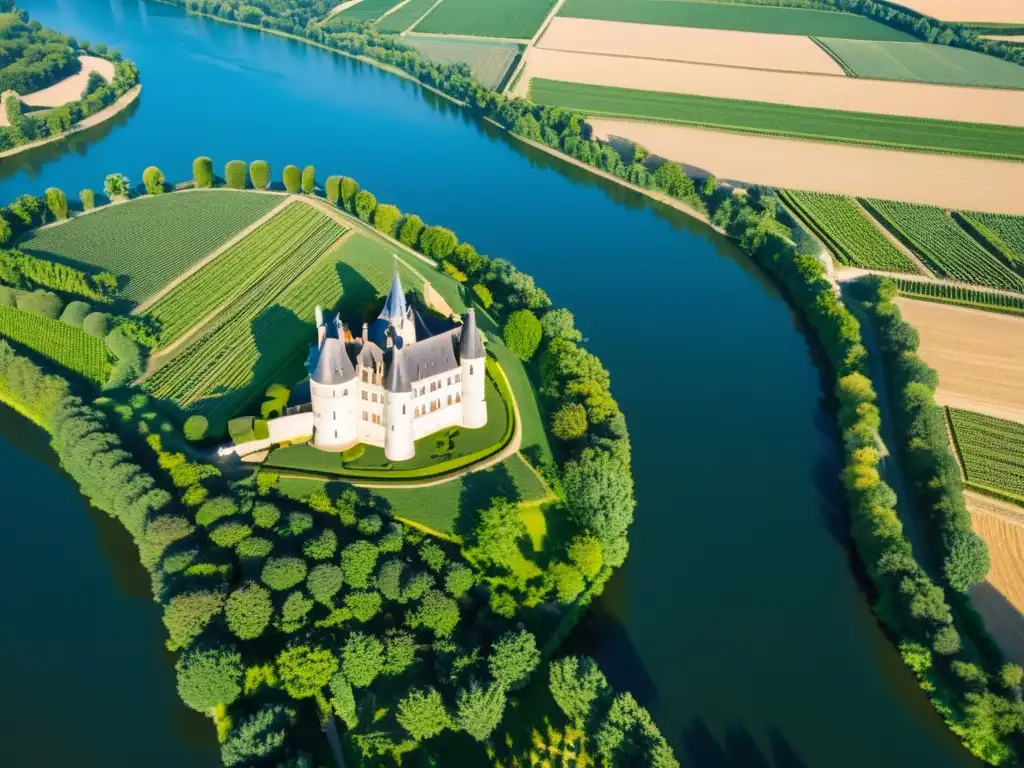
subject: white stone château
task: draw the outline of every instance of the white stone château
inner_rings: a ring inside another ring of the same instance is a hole
[[[420,319],[425,338],[418,338],[415,311],[407,305],[396,260],[392,285],[383,309],[373,324],[364,323],[358,338],[337,317],[325,318],[320,307],[316,309],[317,335],[308,363],[313,424],[312,445],[326,451],[340,451],[359,443],[383,447],[389,461],[402,461],[414,457],[414,441],[451,426],[479,429],[487,423],[487,408],[485,398],[485,350],[472,307],[468,309],[462,325],[432,336]]]

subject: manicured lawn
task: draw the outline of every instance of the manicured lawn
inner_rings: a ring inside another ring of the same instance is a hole
[[[700,28],[846,38],[867,40],[912,41],[917,39],[907,34],[861,16],[838,12],[687,0],[568,0],[559,11],[560,16]]]
[[[535,34],[555,4],[556,0],[444,0],[415,27],[415,32],[447,34],[455,34],[516,39],[529,39]]]
[[[42,257],[79,265],[90,265],[122,277],[122,297],[134,303],[143,301],[237,233],[263,216],[283,201],[280,196],[218,190],[168,194],[142,198],[125,203],[108,206],[64,224],[40,231],[19,245],[23,250]]]
[[[470,66],[474,79],[489,88],[496,89],[502,82],[519,51],[519,44],[457,39],[446,40],[434,37],[411,35],[404,37],[405,42],[413,46],[421,53],[433,61],[445,64],[452,64],[463,62]]]
[[[0,307],[0,337],[5,337],[16,344],[51,360],[66,369],[98,383],[105,381],[110,371],[109,355],[103,341],[65,322],[10,307]]]
[[[987,87],[1024,88],[1024,67],[981,53],[948,46],[919,42],[913,43],[825,38],[819,38],[819,42],[857,76],[862,78]]]
[[[1024,130],[1015,127],[977,124],[783,105],[760,102],[570,83],[536,78],[531,81],[530,98],[537,103],[570,108],[592,115],[700,126],[761,135],[769,135],[912,150],[1015,160],[1024,160]]]
[[[386,33],[400,33],[407,29],[429,10],[436,0],[410,0],[406,4],[381,20],[375,25],[378,31]]]

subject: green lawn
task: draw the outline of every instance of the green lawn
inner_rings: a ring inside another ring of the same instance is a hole
[[[410,0],[406,4],[375,24],[378,31],[386,33],[399,33],[404,31],[412,25],[429,10],[436,0]]]
[[[11,307],[0,307],[0,337],[5,337],[16,344],[51,360],[64,368],[96,383],[104,383],[110,371],[109,355],[103,341],[65,322]]]
[[[519,44],[458,39],[448,40],[430,36],[421,36],[409,34],[403,40],[414,47],[430,60],[444,64],[452,64],[463,62],[470,66],[474,79],[488,88],[495,89],[501,84],[519,52]]]
[[[134,303],[143,301],[237,233],[257,220],[283,201],[280,196],[218,190],[214,191],[165,194],[108,206],[64,224],[39,231],[19,245],[23,250],[42,257],[79,265],[88,265],[108,271],[122,278],[122,297]]]
[[[556,0],[444,0],[414,28],[417,33],[455,34],[514,39],[530,39],[537,31],[555,4]]]
[[[1024,88],[1024,68],[1013,63],[977,52],[938,44],[856,40],[837,38],[821,38],[817,41],[855,75],[861,78],[1001,88]]]
[[[901,149],[1024,161],[1024,129],[1006,126],[986,125],[811,108],[758,102],[570,83],[536,78],[531,81],[530,96],[535,103],[574,109],[592,115],[701,126],[747,133],[896,148]]]
[[[911,41],[917,40],[907,34],[861,16],[838,12],[688,0],[567,0],[559,12],[560,16],[700,28],[846,38],[866,40]]]

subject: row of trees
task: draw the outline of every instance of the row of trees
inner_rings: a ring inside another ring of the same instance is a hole
[[[0,250],[0,282],[11,287],[24,290],[43,288],[99,302],[110,303],[118,291],[117,277],[108,272],[86,273],[79,269],[60,263],[30,255],[18,250]],[[66,198],[62,206],[66,211]]]

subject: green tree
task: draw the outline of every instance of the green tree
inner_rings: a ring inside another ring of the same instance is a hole
[[[95,198],[93,190],[84,187],[79,194],[79,199],[81,200],[84,210],[92,210],[95,206]]]
[[[194,414],[186,419],[183,426],[183,433],[186,439],[190,442],[197,442],[202,440],[206,437],[208,430],[208,420],[203,416],[198,414]]]
[[[342,177],[340,185],[340,198],[345,210],[351,213],[354,213],[355,200],[356,196],[359,191],[359,185],[354,179],[347,177]]]
[[[359,688],[368,687],[377,677],[382,672],[384,664],[384,654],[383,645],[376,637],[359,632],[354,632],[349,635],[342,649],[342,670],[346,678],[353,687]]]
[[[197,188],[209,188],[213,186],[213,164],[211,158],[204,156],[199,156],[193,162],[193,177]]]
[[[348,545],[341,553],[341,567],[344,574],[345,582],[350,586],[357,589],[363,589],[369,586],[370,578],[376,565],[379,552],[376,546],[366,540],[359,540]]]
[[[555,589],[557,598],[560,602],[567,603],[573,602],[583,590],[585,586],[583,575],[577,568],[566,563],[554,562],[548,568],[549,577]]]
[[[586,722],[590,719],[594,704],[598,699],[606,696],[610,690],[606,679],[592,658],[585,656],[578,657],[570,656],[551,662],[549,670],[549,688],[556,703],[565,715],[578,726]]]
[[[243,764],[249,765],[260,764],[262,760],[278,752],[284,745],[296,719],[295,710],[280,704],[266,704],[254,714],[243,719],[230,732],[221,745],[221,759],[228,768]]]
[[[428,539],[419,547],[419,554],[422,561],[431,571],[438,572],[443,568],[447,560],[446,554],[443,548],[434,541]]]
[[[274,527],[280,518],[280,511],[275,505],[269,502],[259,502],[254,506],[252,514],[255,525],[259,527],[268,529]]]
[[[273,611],[273,606],[270,593],[260,585],[250,582],[231,593],[227,600],[225,607],[226,622],[231,632],[241,640],[250,640],[261,636],[268,625]]]
[[[345,677],[343,673],[339,672],[332,677],[329,684],[331,692],[331,705],[335,713],[345,724],[348,729],[355,729],[358,725],[358,717],[355,699],[351,685]]]
[[[279,679],[286,692],[295,699],[300,699],[312,697],[328,684],[333,676],[338,670],[338,659],[326,648],[304,644],[296,644],[281,651],[276,658],[276,667]]]
[[[482,742],[488,739],[501,720],[507,701],[504,689],[495,683],[485,688],[474,680],[469,689],[460,689],[456,701],[456,714],[455,723],[458,728],[465,731],[476,740]]]
[[[602,553],[600,543],[595,537],[588,535],[577,535],[571,542],[568,549],[569,560],[579,569],[586,578],[593,579],[598,573],[602,565]]]
[[[313,600],[306,597],[302,590],[295,590],[288,595],[281,608],[281,629],[285,632],[294,632],[304,626],[307,617],[314,604]]]
[[[582,334],[575,328],[574,317],[568,309],[551,309],[540,318],[544,337],[550,340],[563,339],[574,342],[582,341]]]
[[[467,557],[482,564],[490,564],[505,566],[521,557],[518,540],[528,532],[519,512],[518,506],[504,499],[495,498],[491,507],[480,512],[480,516],[472,531],[466,538],[467,547],[465,551]]]
[[[411,248],[415,248],[418,243],[420,235],[424,228],[424,222],[420,217],[414,214],[410,214],[405,216],[399,229],[399,241]]]
[[[44,194],[47,207],[56,220],[62,220],[67,219],[69,214],[68,203],[65,193],[57,187],[50,187],[46,189]]]
[[[1019,665],[1011,663],[1006,663],[1000,668],[999,675],[999,683],[1006,689],[1014,693],[1018,692],[1024,679],[1024,670]]]
[[[251,527],[240,521],[228,521],[219,525],[210,532],[209,537],[212,542],[218,546],[226,548],[233,548],[251,535],[252,531]]]
[[[429,226],[422,230],[420,237],[420,250],[427,256],[439,262],[449,257],[455,249],[458,243],[456,236],[451,230],[437,226]]]
[[[402,579],[406,564],[401,560],[396,558],[383,563],[378,570],[375,583],[380,592],[386,599],[394,601],[403,601]]]
[[[381,204],[376,207],[373,214],[373,225],[375,229],[390,236],[394,236],[401,215],[399,210],[396,206],[388,204]]]
[[[190,644],[203,630],[206,626],[221,610],[224,604],[224,594],[210,590],[201,590],[177,595],[169,601],[164,610],[163,621],[169,633],[168,647],[172,650],[183,648]]]
[[[264,190],[269,187],[271,176],[271,168],[269,162],[262,160],[255,160],[249,166],[249,176],[253,188],[259,190]]]
[[[361,190],[355,195],[354,209],[356,214],[361,221],[369,222],[377,205],[375,196],[371,193],[365,190]]]
[[[579,459],[566,462],[563,471],[563,486],[570,515],[580,527],[592,533],[600,542],[605,552],[606,563],[615,566],[621,563],[621,559],[609,556],[620,552],[628,528],[632,521],[635,504],[632,477],[627,467],[611,455],[597,449],[587,448],[582,453]]]
[[[393,629],[387,631],[384,642],[385,661],[382,670],[383,674],[390,676],[397,676],[406,670],[415,660],[417,647],[414,637],[409,633]]]
[[[961,647],[961,642],[959,634],[954,627],[948,625],[942,627],[937,631],[933,640],[932,648],[937,654],[949,656],[958,652]]]
[[[148,194],[152,195],[163,194],[165,185],[165,178],[163,173],[157,166],[148,166],[143,173],[143,183]]]
[[[307,165],[302,171],[301,178],[301,185],[302,191],[306,194],[311,194],[314,192],[316,184],[315,179],[315,167],[311,165]]]
[[[196,514],[196,522],[201,525],[207,527],[221,519],[227,517],[234,515],[238,512],[238,505],[230,496],[218,496],[203,503]]]
[[[540,343],[542,336],[542,328],[540,322],[531,310],[521,309],[510,313],[503,330],[503,337],[507,348],[523,361],[528,361],[533,357]]]
[[[488,662],[492,677],[501,685],[508,689],[516,689],[525,684],[529,675],[540,662],[540,655],[534,635],[521,627],[519,629],[506,632],[492,647]]]
[[[342,177],[335,175],[326,177],[325,186],[325,191],[326,199],[334,205],[338,205],[341,200],[341,185]]]
[[[990,556],[988,548],[984,541],[969,528],[969,520],[966,528],[957,530],[951,535],[944,564],[944,572],[952,587],[961,592],[966,592],[971,586],[984,582],[990,568]]]
[[[104,192],[110,199],[125,198],[130,194],[131,186],[129,179],[124,174],[118,173],[113,173],[106,176],[104,184]]]
[[[425,689],[414,689],[398,703],[396,720],[412,737],[418,741],[430,738],[450,727],[451,722],[440,694],[436,689],[429,687]]]
[[[264,584],[276,591],[288,590],[304,580],[307,572],[307,565],[302,559],[294,557],[278,557],[268,559],[262,570],[261,578]]]
[[[472,569],[460,563],[452,563],[449,567],[445,579],[445,590],[455,597],[460,597],[468,591],[475,584],[475,578]]]
[[[686,198],[694,195],[695,191],[693,183],[686,175],[677,163],[665,162],[653,173],[653,180],[656,188],[676,198]]]
[[[595,738],[598,753],[607,765],[614,766],[639,764],[653,768],[680,768],[678,763],[647,711],[637,703],[630,693],[624,693],[615,698],[604,721]]]
[[[226,185],[230,189],[245,190],[246,165],[242,160],[232,160],[225,164],[224,176]]]
[[[587,431],[588,426],[586,409],[583,405],[576,403],[567,403],[555,411],[552,416],[551,423],[552,434],[559,439],[565,441],[572,441],[581,438]]]
[[[334,556],[337,546],[337,536],[333,530],[329,529],[323,529],[319,535],[307,541],[303,544],[303,552],[307,558],[315,560],[326,560]]]
[[[344,600],[345,606],[356,620],[365,623],[378,614],[382,604],[381,593],[371,590],[355,591],[346,594]]]
[[[311,570],[307,578],[307,587],[314,599],[326,605],[333,605],[333,599],[342,586],[343,576],[340,568],[332,564],[319,564]]]
[[[183,702],[191,708],[205,715],[219,705],[229,705],[235,701],[242,691],[240,684],[243,672],[242,657],[232,646],[223,646],[217,648],[191,651],[183,655],[176,664],[178,692]]]
[[[413,628],[426,627],[432,629],[438,638],[450,637],[460,618],[458,604],[452,599],[439,590],[431,589],[423,597],[419,607],[413,612],[407,615],[407,623]]]
[[[283,169],[282,178],[287,192],[294,194],[299,192],[301,185],[301,173],[297,166],[289,164]]]

